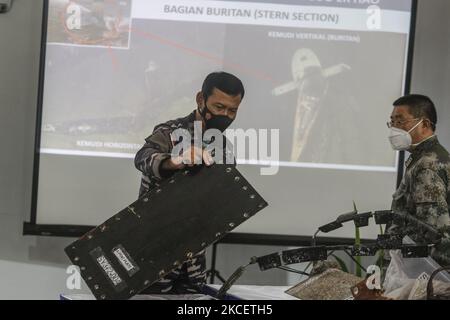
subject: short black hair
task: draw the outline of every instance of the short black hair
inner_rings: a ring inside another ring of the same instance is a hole
[[[408,106],[410,114],[417,118],[424,118],[428,119],[431,123],[433,132],[436,130],[437,118],[437,114],[435,106],[432,100],[428,97],[424,95],[416,94],[410,94],[402,97],[396,100],[393,104],[395,106]]]
[[[203,96],[206,102],[208,98],[212,95],[214,88],[216,88],[225,93],[232,96],[236,96],[240,94],[242,99],[244,98],[245,92],[243,84],[241,80],[235,76],[229,73],[225,72],[213,72],[206,77],[203,84],[202,89]]]

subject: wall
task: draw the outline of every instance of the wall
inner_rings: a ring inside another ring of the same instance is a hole
[[[419,13],[417,25],[416,42],[414,57],[412,85],[412,92],[428,95],[435,103],[438,111],[438,129],[437,133],[441,142],[449,149],[450,145],[450,94],[449,90],[450,72],[450,2],[443,0],[419,0]]]
[[[25,219],[29,219],[33,162],[34,136],[41,30],[42,0],[16,0],[10,13],[0,15],[0,144],[1,148],[0,167],[0,299],[57,299],[59,294],[65,287],[66,278],[65,269],[68,262],[62,253],[63,247],[69,243],[71,239],[53,239],[22,236],[22,224]]]

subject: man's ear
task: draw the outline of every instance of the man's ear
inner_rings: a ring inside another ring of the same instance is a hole
[[[203,108],[204,104],[204,99],[203,94],[202,92],[198,92],[196,96],[196,98],[197,106]]]
[[[425,128],[431,131],[435,131],[433,129],[433,126],[431,120],[427,119],[426,120],[425,118],[423,123]]]

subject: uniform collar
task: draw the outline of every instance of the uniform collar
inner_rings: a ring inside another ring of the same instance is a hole
[[[439,143],[439,142],[436,135],[434,135],[424,141],[418,145],[412,150],[411,149],[411,154],[410,156],[405,163],[406,168],[408,168],[414,163],[425,153],[431,149],[437,144]]]
[[[438,139],[436,135],[433,135],[413,148],[411,151],[411,153],[413,156],[421,154],[425,152],[430,149],[437,144],[438,144]]]

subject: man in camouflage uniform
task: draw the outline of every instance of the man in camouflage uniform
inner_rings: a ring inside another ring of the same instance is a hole
[[[442,241],[431,254],[433,258],[442,265],[450,265],[450,219],[449,215],[450,197],[450,157],[448,152],[439,142],[435,133],[437,120],[436,110],[434,104],[428,97],[420,95],[409,95],[394,101],[394,109],[391,116],[391,121],[387,124],[391,128],[390,141],[394,150],[408,150],[411,154],[405,164],[406,170],[400,185],[393,196],[392,211],[404,214],[409,214],[435,228],[441,232],[444,237]],[[389,226],[388,233],[407,235],[417,243],[429,243],[431,239],[423,229],[411,222],[405,222],[401,225],[395,224]]]
[[[197,109],[187,116],[158,125],[154,129],[153,133],[146,139],[146,143],[137,153],[135,157],[135,167],[142,172],[142,177],[139,195],[140,197],[156,186],[162,181],[172,176],[175,171],[190,167],[199,160],[206,165],[211,165],[217,158],[213,159],[211,154],[206,150],[208,142],[203,141],[203,147],[199,148],[193,145],[189,150],[184,150],[182,155],[172,155],[174,148],[179,142],[175,136],[174,131],[178,129],[186,129],[194,138],[194,122],[199,121],[203,130],[216,129],[222,132],[231,124],[236,117],[239,106],[245,94],[244,88],[241,81],[233,75],[223,72],[216,72],[207,76],[203,84],[202,91],[196,95]],[[198,292],[200,287],[206,282],[205,259],[205,251],[203,250],[174,270],[162,279],[148,288],[144,293],[177,294],[193,293]],[[223,158],[229,160],[230,158],[234,159],[230,154],[230,145],[224,140]]]

